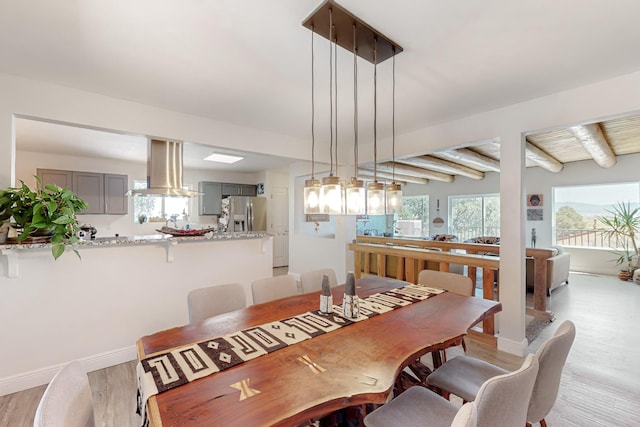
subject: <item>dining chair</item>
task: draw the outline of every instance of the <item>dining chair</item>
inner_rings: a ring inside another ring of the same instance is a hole
[[[188,301],[189,322],[199,321],[211,317],[246,307],[246,298],[244,290],[241,284],[237,283],[231,283],[229,284],[217,285],[195,289],[189,292],[187,297]]]
[[[490,378],[481,386],[476,399],[472,402],[464,404],[460,409],[446,399],[430,390],[420,386],[412,387],[388,403],[373,411],[363,419],[366,427],[393,427],[397,426],[410,427],[475,427],[479,426],[506,427],[523,426],[526,421],[527,409],[538,370],[537,356],[529,354],[518,371]]]
[[[95,427],[95,419],[91,392],[87,375],[78,361],[73,361],[61,369],[55,376],[47,387],[37,407],[34,422],[34,427]]]
[[[297,284],[295,278],[291,275],[284,275],[254,281],[251,286],[254,305],[255,304],[266,302],[294,295],[298,293]]]
[[[536,353],[540,365],[528,408],[527,419],[527,424],[540,423],[542,427],[546,426],[545,418],[555,403],[557,397],[562,372],[576,333],[574,322],[567,320],[559,326],[553,336],[542,344],[538,349]],[[445,397],[449,394],[454,394],[460,397],[465,401],[472,401],[477,394],[480,387],[487,379],[508,372],[501,368],[481,360],[465,356],[461,356],[450,360],[444,364],[427,377],[427,384],[440,390],[444,393]]]
[[[321,269],[307,272],[300,274],[300,280],[303,294],[304,293],[312,292],[321,290],[323,277],[326,273],[329,279],[329,284],[332,288],[337,285],[337,279],[334,270],[330,268],[325,269]]]

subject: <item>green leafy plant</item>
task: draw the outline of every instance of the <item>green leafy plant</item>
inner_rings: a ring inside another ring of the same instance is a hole
[[[618,265],[626,265],[628,271],[632,271],[638,267],[638,263],[640,252],[636,236],[640,235],[640,206],[632,210],[630,202],[625,203],[620,202],[611,209],[606,211],[611,215],[598,217],[598,220],[608,228],[604,233],[610,240],[610,246],[617,249],[613,252],[619,257],[615,260]]]
[[[0,222],[13,218],[12,225],[20,232],[16,240],[23,241],[32,236],[51,236],[52,252],[54,259],[58,258],[64,253],[66,244],[77,242],[76,232],[80,230],[76,217],[76,213],[87,208],[87,204],[70,190],[54,185],[46,185],[43,189],[41,179],[35,177],[37,181],[37,187],[33,190],[22,181],[20,187],[0,190]],[[79,256],[78,251],[73,251]]]

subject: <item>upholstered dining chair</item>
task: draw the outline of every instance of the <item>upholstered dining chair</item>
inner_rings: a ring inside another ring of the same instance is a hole
[[[298,293],[297,284],[295,278],[291,275],[286,275],[282,276],[279,276],[257,280],[252,283],[252,293],[254,305],[255,304],[266,302],[294,295]]]
[[[244,290],[241,284],[237,283],[231,283],[229,284],[217,285],[191,290],[187,297],[188,302],[189,320],[191,322],[203,320],[207,318],[243,308],[246,306],[246,298]]]
[[[61,369],[55,376],[47,387],[36,410],[34,422],[34,427],[95,427],[95,422],[93,404],[88,378],[81,365],[78,361],[73,361]]]
[[[570,321],[565,321],[557,329],[553,337],[544,342],[538,349],[536,353],[540,365],[528,408],[527,419],[528,425],[539,422],[542,427],[546,426],[545,418],[555,403],[559,388],[562,371],[574,339],[576,331],[574,323]],[[503,374],[508,371],[481,360],[464,356],[459,356],[447,362],[427,377],[427,384],[440,390],[446,395],[450,393],[459,396],[465,401],[472,401],[483,383],[489,378]]]
[[[410,427],[474,427],[478,426],[505,427],[524,426],[526,419],[527,409],[538,370],[538,363],[536,355],[528,355],[521,367],[517,371],[488,379],[480,388],[474,402],[465,404],[459,410],[455,405],[432,391],[420,386],[412,387],[390,402],[375,410],[365,417],[364,424],[368,427],[393,427],[397,426]]]
[[[307,272],[300,274],[300,280],[303,294],[304,293],[312,292],[321,290],[323,277],[326,273],[329,279],[329,284],[332,288],[337,285],[337,279],[334,270],[330,268],[325,269],[321,269]]]

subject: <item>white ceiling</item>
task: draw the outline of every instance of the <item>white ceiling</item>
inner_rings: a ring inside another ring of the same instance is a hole
[[[19,75],[178,111],[309,140],[310,121],[310,32],[300,24],[321,2],[317,0],[221,0],[211,1],[135,0],[30,0],[0,2],[0,72]],[[636,0],[549,0],[527,1],[499,0],[393,0],[343,0],[339,3],[405,48],[396,61],[396,130],[397,134],[640,70],[640,3]],[[318,37],[316,41],[317,122],[319,139],[328,128],[328,94],[320,94],[326,87],[327,43]],[[339,75],[347,88],[339,90],[340,131],[350,132],[352,120],[351,57],[346,51],[339,51]],[[371,132],[372,65],[361,61],[359,66],[361,139],[366,141]],[[379,117],[390,117],[390,60],[379,66]],[[389,135],[389,120],[379,120],[379,135]]]

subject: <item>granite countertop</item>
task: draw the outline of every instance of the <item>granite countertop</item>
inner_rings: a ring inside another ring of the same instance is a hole
[[[273,234],[262,232],[212,233],[201,236],[181,236],[177,237],[166,234],[138,235],[126,236],[98,237],[92,240],[86,239],[70,246],[77,248],[90,247],[105,247],[122,245],[155,244],[167,242],[168,243],[185,243],[197,241],[219,241],[243,239],[254,239],[267,237]],[[17,244],[0,244],[0,249],[6,250],[11,249],[23,250],[27,249],[44,248],[49,247],[50,243],[21,243]]]

